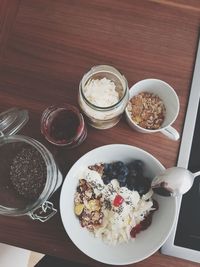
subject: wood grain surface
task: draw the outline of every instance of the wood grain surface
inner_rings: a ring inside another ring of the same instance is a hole
[[[122,0],[56,0],[0,0],[0,112],[14,106],[29,109],[30,120],[21,132],[40,141],[53,153],[64,176],[76,160],[91,149],[106,144],[119,143],[137,146],[151,153],[166,167],[175,166],[177,160],[180,141],[175,142],[166,138],[162,134],[144,135],[130,129],[123,117],[119,123],[111,129],[102,131],[94,129],[88,126],[88,137],[82,145],[72,150],[58,148],[46,142],[40,132],[40,119],[42,111],[49,105],[67,102],[77,106],[77,98],[79,82],[83,74],[94,65],[103,64],[112,65],[121,71],[127,79],[130,87],[137,81],[147,78],[157,78],[168,82],[176,91],[180,100],[180,112],[174,126],[181,134],[183,127],[192,76],[199,33],[200,15],[200,0]],[[59,213],[47,223],[32,222],[28,217],[13,218],[0,216],[0,242],[14,245],[42,253],[80,262],[84,262],[91,266],[106,266],[89,258],[79,251],[68,238],[64,230]],[[200,264],[162,255],[158,252],[147,259],[133,266],[138,267],[145,267],[149,266],[160,267],[196,267]],[[60,190],[51,198],[59,210],[59,198]]]

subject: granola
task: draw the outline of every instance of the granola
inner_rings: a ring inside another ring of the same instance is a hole
[[[74,210],[75,214],[77,215],[79,219],[82,226],[82,227],[86,227],[88,230],[93,231],[95,227],[101,226],[103,218],[103,214],[101,210],[102,206],[102,204],[101,195],[96,196],[93,189],[89,183],[84,179],[80,179],[76,194],[75,193],[74,205],[75,203]]]
[[[152,130],[159,129],[162,125],[163,122],[165,118],[166,109],[164,104],[163,102],[158,96],[148,92],[142,92],[130,99],[130,100],[127,107],[128,111],[130,114],[133,121],[138,125],[143,128]]]
[[[91,170],[97,171],[102,177],[104,169],[104,164],[100,163],[87,167]]]

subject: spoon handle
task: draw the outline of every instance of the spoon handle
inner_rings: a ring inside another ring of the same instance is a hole
[[[200,176],[200,171],[196,171],[198,172],[193,173],[193,177],[196,178],[194,177]]]

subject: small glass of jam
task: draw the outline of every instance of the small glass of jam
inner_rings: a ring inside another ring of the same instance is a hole
[[[84,120],[83,116],[75,106],[68,104],[64,104],[57,106],[51,106],[44,110],[41,120],[41,132],[49,142],[55,145],[60,146],[65,146],[70,148],[75,147],[82,143],[85,139],[87,135],[87,131]]]

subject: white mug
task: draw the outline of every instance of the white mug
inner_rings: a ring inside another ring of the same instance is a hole
[[[180,136],[177,130],[171,126],[173,124],[177,117],[179,112],[180,106],[179,99],[176,93],[172,87],[170,85],[163,81],[158,79],[146,79],[138,82],[131,87],[129,91],[129,99],[133,98],[133,96],[137,95],[142,92],[148,92],[158,96],[163,102],[165,106],[166,110],[164,121],[159,129],[152,129],[154,130],[143,128],[138,125],[133,121],[127,107],[125,111],[127,120],[127,121],[131,128],[142,133],[151,133],[160,132],[167,136],[169,138],[175,140],[179,140]]]

